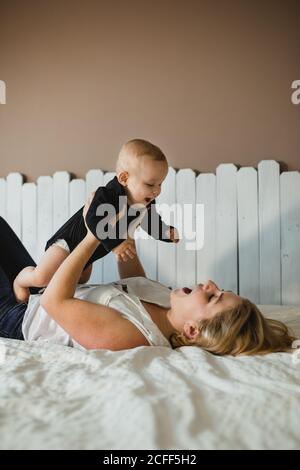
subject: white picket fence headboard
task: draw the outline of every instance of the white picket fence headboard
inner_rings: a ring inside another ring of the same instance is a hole
[[[138,251],[148,276],[171,287],[188,286],[211,279],[215,280],[222,288],[232,290],[258,304],[300,304],[300,172],[280,172],[279,164],[271,159],[259,162],[258,169],[247,167],[238,169],[232,164],[220,164],[215,173],[197,175],[191,169],[175,170],[170,168],[157,203],[204,205],[204,247],[197,251],[187,251],[183,242],[175,245],[151,239],[137,239]],[[70,179],[70,173],[63,171],[56,172],[53,176],[40,176],[35,183],[24,183],[20,173],[10,173],[6,179],[0,177],[0,215],[4,217],[19,236],[34,259],[38,261],[43,253],[46,241],[71,215],[83,205],[88,195],[99,186],[105,184],[116,175],[112,172],[104,173],[100,170],[90,170],[84,179]],[[113,253],[94,264],[91,282],[110,282],[119,278]]]

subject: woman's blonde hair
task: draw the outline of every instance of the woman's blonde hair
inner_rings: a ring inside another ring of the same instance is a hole
[[[177,334],[173,334],[170,340],[173,348],[184,346],[198,346],[216,355],[231,355],[235,356],[242,355],[264,354],[272,352],[283,352],[291,349],[291,345],[294,339],[287,326],[281,322],[276,320],[265,318],[255,304],[254,304],[247,299],[241,298],[239,305],[231,309],[219,312],[209,319],[200,320],[198,326],[199,330],[199,334],[196,340],[191,341],[183,333]]]

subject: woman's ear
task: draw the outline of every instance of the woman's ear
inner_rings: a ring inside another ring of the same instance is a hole
[[[183,327],[183,332],[186,337],[191,341],[193,341],[198,337],[199,333],[199,329],[197,323],[193,321],[189,321],[185,323]]]

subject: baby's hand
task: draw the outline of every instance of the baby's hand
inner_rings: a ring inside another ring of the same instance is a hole
[[[117,260],[117,262],[127,262],[129,258],[132,259],[136,256],[135,242],[133,239],[129,238],[123,242],[112,250],[116,256]]]
[[[169,229],[167,229],[166,234],[167,239],[171,240],[174,243],[178,243],[180,240],[179,234],[176,228],[172,227],[169,227]]]

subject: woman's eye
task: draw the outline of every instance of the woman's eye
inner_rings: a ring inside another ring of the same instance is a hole
[[[147,186],[151,187],[155,186],[154,185],[146,183]]]

